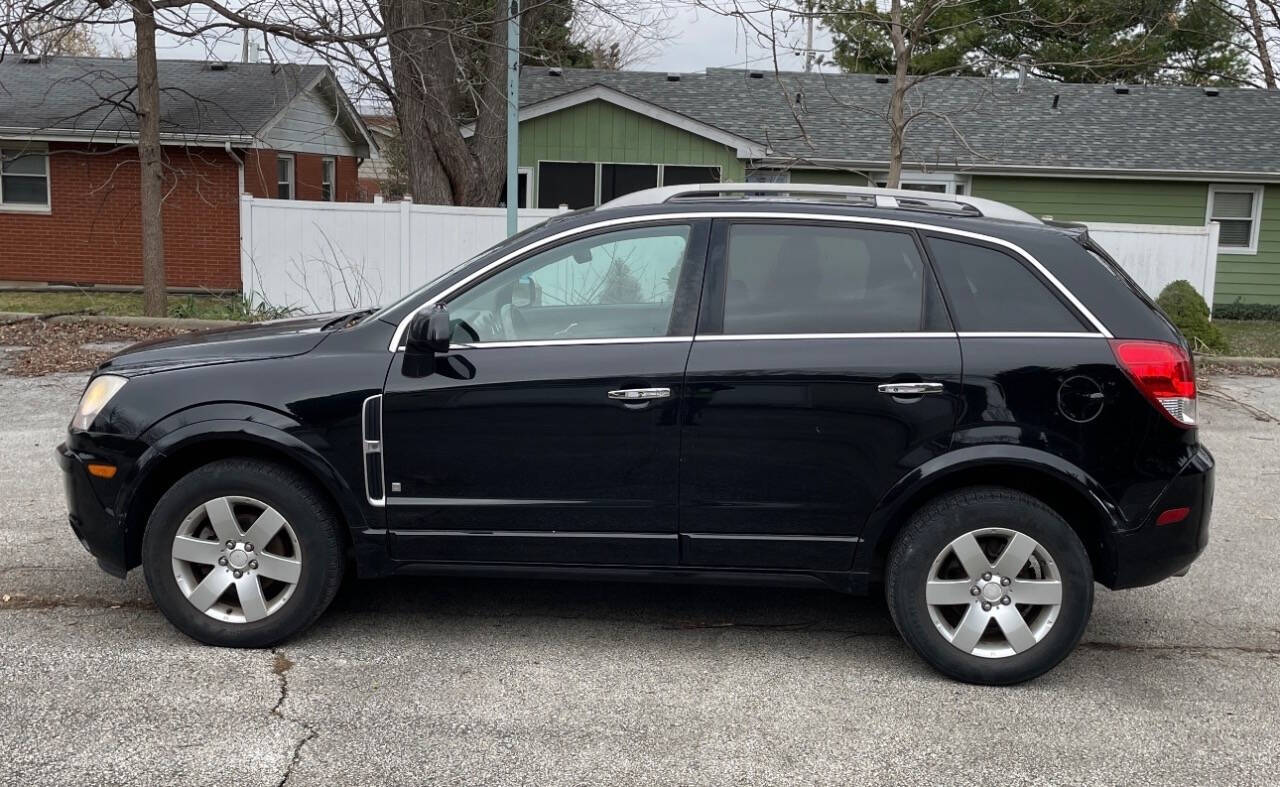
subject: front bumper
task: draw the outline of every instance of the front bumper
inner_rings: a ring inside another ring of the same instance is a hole
[[[55,449],[57,461],[63,472],[64,490],[67,503],[70,527],[86,550],[93,556],[104,571],[118,577],[124,577],[129,567],[124,525],[109,503],[104,505],[101,497],[109,495],[110,489],[89,474],[86,463],[91,458],[73,450],[65,442]]]
[[[1184,575],[1207,545],[1214,487],[1214,459],[1208,450],[1202,446],[1168,485],[1152,509],[1146,522],[1134,531],[1114,535],[1111,540],[1111,581],[1104,583],[1113,589],[1130,588],[1153,584],[1169,577]],[[1173,524],[1157,525],[1156,520],[1161,512],[1184,507],[1191,511],[1186,518]]]

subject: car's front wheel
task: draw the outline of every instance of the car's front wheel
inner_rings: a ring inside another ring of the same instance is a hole
[[[1092,571],[1088,555],[1073,529],[1055,512],[1027,494],[1003,488],[973,488],[945,494],[922,507],[895,541],[886,569],[886,591],[891,614],[904,639],[919,655],[944,674],[967,682],[999,685],[1017,683],[1042,675],[1066,657],[1081,638],[1091,612],[1093,598]]]
[[[340,524],[324,497],[306,478],[279,464],[251,459],[227,459],[201,466],[179,480],[161,497],[151,515],[143,539],[143,566],[147,584],[158,607],[179,630],[204,643],[231,647],[269,647],[306,629],[331,603],[343,576],[343,554]]]

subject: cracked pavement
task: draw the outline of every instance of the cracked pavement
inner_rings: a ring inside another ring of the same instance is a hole
[[[1077,651],[1053,673],[1024,686],[996,690],[955,684],[932,673],[898,639],[882,602],[817,591],[454,579],[412,579],[346,583],[335,604],[310,632],[272,651],[233,651],[202,646],[175,632],[152,606],[138,571],[122,582],[100,572],[66,527],[60,477],[52,455],[84,381],[80,374],[0,381],[0,564],[0,784],[306,785],[311,784],[680,784],[911,783],[1280,784],[1280,506],[1280,379],[1216,377],[1201,402],[1202,436],[1220,462],[1211,545],[1187,577],[1140,590],[1099,593],[1091,625]]]

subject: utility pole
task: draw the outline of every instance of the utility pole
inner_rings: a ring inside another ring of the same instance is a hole
[[[506,182],[507,236],[515,235],[518,229],[518,181],[519,91],[520,66],[519,61],[520,35],[520,9],[519,0],[510,0],[507,29],[507,119]]]
[[[812,71],[814,62],[814,23],[813,0],[806,0],[805,4],[806,26],[807,30],[806,37],[806,43],[805,64],[804,71],[807,73]]]

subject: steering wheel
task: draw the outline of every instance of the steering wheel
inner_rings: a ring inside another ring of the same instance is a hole
[[[500,307],[499,314],[504,335],[507,340],[518,340],[528,335],[528,324],[526,319],[519,309],[508,302]]]

